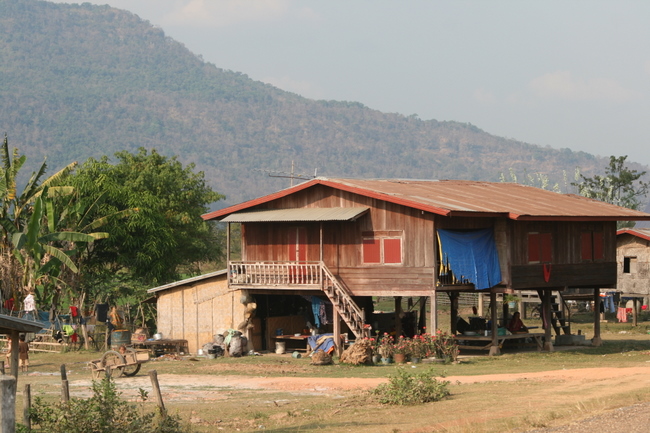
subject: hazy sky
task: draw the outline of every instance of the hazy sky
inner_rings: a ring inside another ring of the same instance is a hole
[[[574,1],[558,0],[529,1],[303,0],[91,0],[95,4],[106,4],[130,11],[162,28],[167,34],[218,67],[244,73],[252,78],[313,99],[358,101],[373,109],[430,119],[469,122],[491,134],[535,144],[579,150],[603,156],[627,154],[632,161],[650,165],[650,1]]]

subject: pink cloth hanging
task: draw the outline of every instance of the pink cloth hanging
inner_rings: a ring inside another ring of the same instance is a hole
[[[627,321],[627,315],[626,308],[619,307],[617,311],[617,317],[618,321],[622,323],[626,323]]]

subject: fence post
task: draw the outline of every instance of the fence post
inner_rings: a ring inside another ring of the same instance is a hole
[[[156,370],[151,370],[149,373],[150,378],[154,391],[160,412],[163,416],[166,414],[165,408],[161,393]]]
[[[3,433],[15,433],[16,416],[15,411],[16,386],[17,382],[15,377],[8,375],[4,375],[0,377],[0,430]]]
[[[65,403],[69,402],[69,384],[68,384],[66,368],[65,364],[62,364],[60,368],[61,373],[62,385],[62,390],[61,399],[63,403]]]
[[[29,432],[31,429],[31,421],[30,417],[31,403],[31,393],[30,384],[25,384],[23,394],[23,423]]]

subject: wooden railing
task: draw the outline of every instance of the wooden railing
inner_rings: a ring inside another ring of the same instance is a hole
[[[230,285],[266,286],[313,285],[322,287],[321,262],[241,262],[230,262],[228,276]]]
[[[357,306],[349,292],[343,285],[329,270],[323,262],[230,262],[228,268],[228,277],[229,285],[247,287],[256,286],[263,287],[284,286],[288,287],[293,286],[315,286],[324,292],[357,338],[368,336],[364,321],[365,317],[364,311]]]
[[[352,298],[348,291],[329,270],[323,263],[322,268],[324,276],[324,281],[323,290],[346,323],[357,338],[369,337],[369,329],[365,325],[365,313],[363,309],[359,308]]]

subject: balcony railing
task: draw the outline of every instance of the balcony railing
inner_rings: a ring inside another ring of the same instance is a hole
[[[247,262],[249,261],[229,262],[229,284],[234,285],[259,286],[286,286],[295,285],[322,286],[322,275],[320,262]]]

